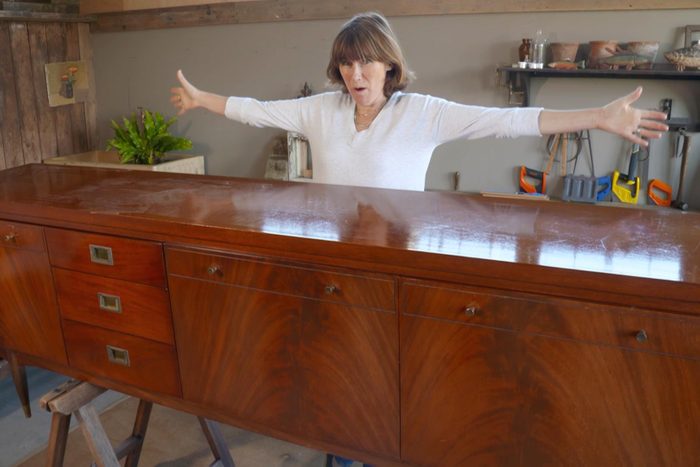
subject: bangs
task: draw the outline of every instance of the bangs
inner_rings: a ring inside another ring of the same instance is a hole
[[[384,55],[372,35],[358,28],[348,28],[337,37],[333,49],[333,59],[336,64],[355,61],[384,61]]]

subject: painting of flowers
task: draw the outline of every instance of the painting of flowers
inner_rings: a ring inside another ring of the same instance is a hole
[[[74,62],[64,62],[50,63],[45,65],[49,105],[53,107],[63,105],[86,101],[88,94],[88,90],[87,67],[85,62],[81,61]]]

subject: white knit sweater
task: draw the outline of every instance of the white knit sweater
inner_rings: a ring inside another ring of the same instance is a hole
[[[354,103],[349,95],[338,91],[297,99],[262,102],[251,98],[229,97],[224,111],[227,118],[258,127],[275,127],[304,134],[310,142],[313,165],[313,178],[315,182],[334,184],[415,190],[424,190],[426,172],[435,148],[439,145],[458,138],[540,136],[538,121],[541,108],[491,108],[465,105],[426,95],[396,92],[390,98],[368,129],[358,132],[354,124]]]

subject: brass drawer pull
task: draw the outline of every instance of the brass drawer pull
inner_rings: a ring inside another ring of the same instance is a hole
[[[98,245],[89,244],[90,258],[91,262],[99,264],[108,265],[113,265],[113,259],[112,248]]]
[[[5,234],[3,237],[4,242],[8,243],[12,243],[15,244],[17,239],[16,235],[13,231],[13,233]]]
[[[111,295],[98,292],[97,294],[99,306],[100,309],[109,312],[121,314],[122,310],[121,301],[119,296]]]
[[[463,311],[465,316],[469,317],[473,317],[477,315],[478,307],[474,305],[470,305],[465,307]]]
[[[643,329],[637,332],[635,337],[638,342],[643,343],[648,341],[648,336],[645,330]]]
[[[331,295],[336,293],[340,290],[339,289],[336,285],[331,285],[333,284],[329,285],[324,286],[324,290],[327,295]]]
[[[207,268],[207,272],[208,274],[213,276],[216,275],[222,275],[222,272],[219,266],[217,265],[212,265]]]
[[[109,345],[106,346],[108,360],[112,363],[128,367],[130,366],[129,352],[125,349],[123,349]]]

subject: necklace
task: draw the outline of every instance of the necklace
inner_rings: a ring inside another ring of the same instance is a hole
[[[360,126],[368,126],[376,117],[380,113],[387,101],[386,100],[375,110],[369,109],[371,110],[367,112],[360,112],[357,106],[355,107],[354,118],[355,123]]]

